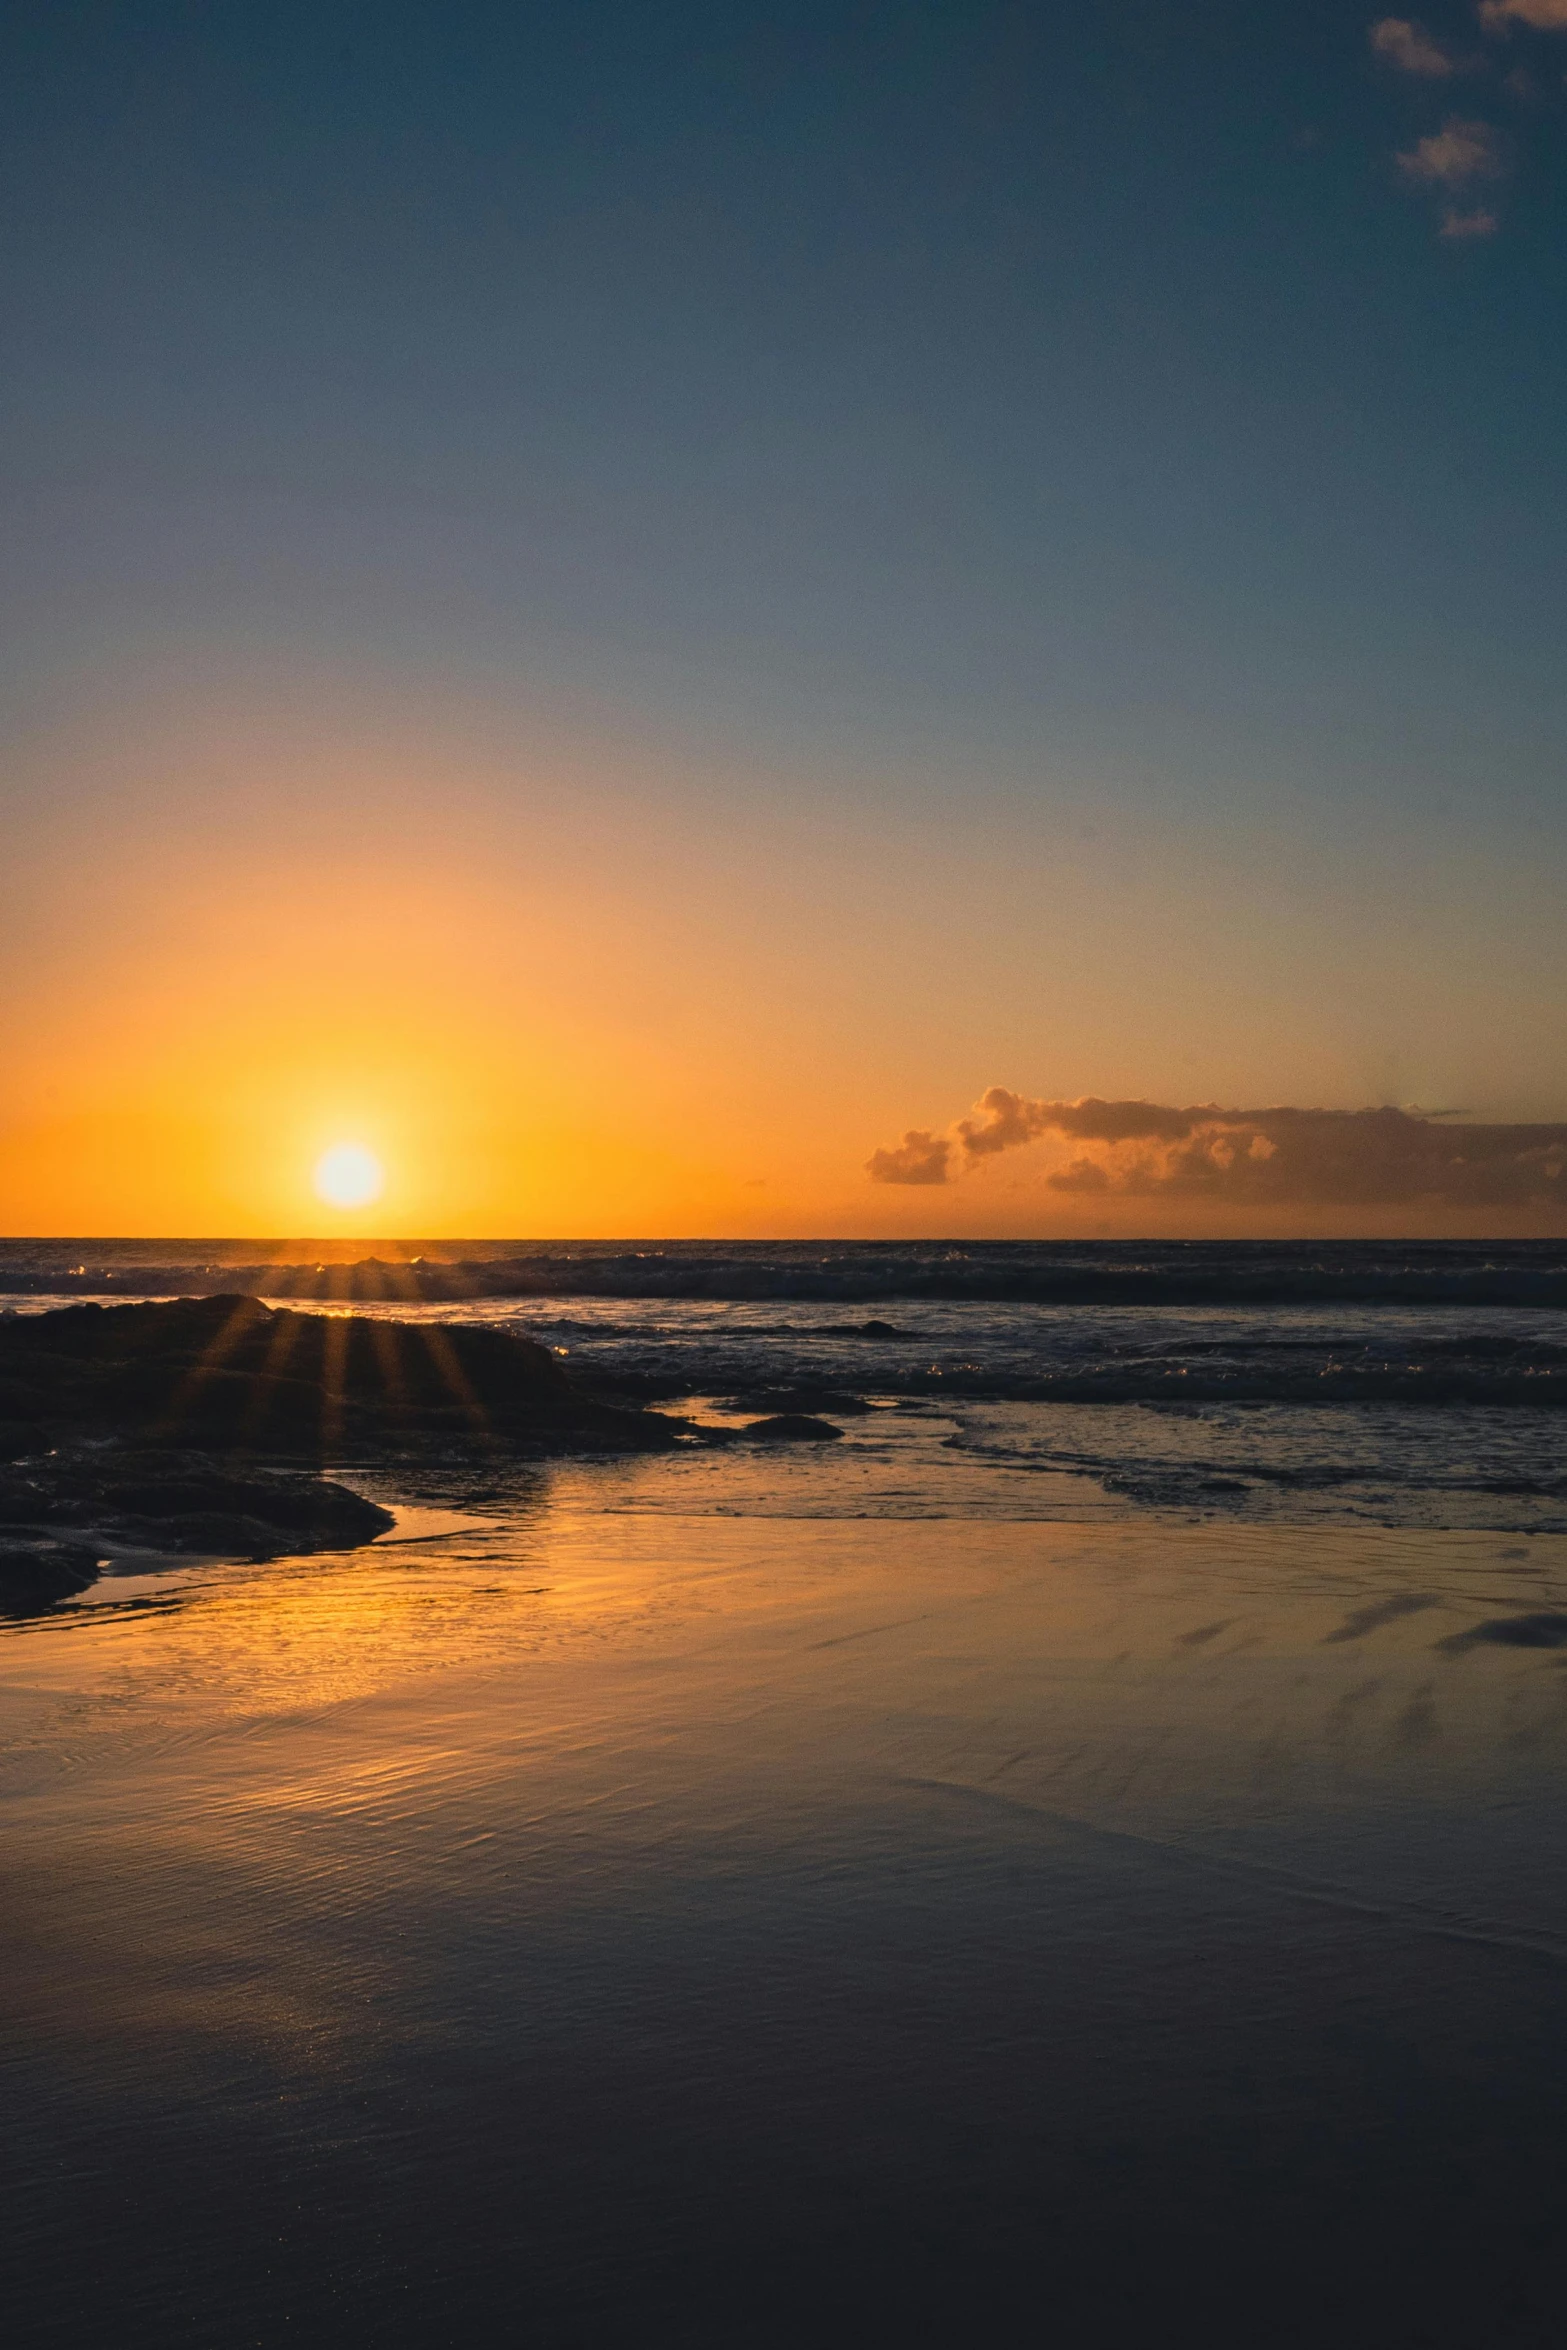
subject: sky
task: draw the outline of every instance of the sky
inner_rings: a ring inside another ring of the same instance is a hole
[[[1567,789],[1567,0],[1466,0],[1409,20],[1347,5],[596,5],[58,5],[0,16],[0,1228],[14,1233],[560,1235],[1567,1231]],[[362,1211],[327,1210],[310,1171],[344,1141],[378,1155],[386,1189]]]

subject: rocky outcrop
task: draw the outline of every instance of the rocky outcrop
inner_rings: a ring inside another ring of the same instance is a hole
[[[359,1546],[392,1528],[394,1514],[333,1481],[295,1472],[239,1474],[202,1456],[135,1453],[96,1446],[90,1451],[69,1448],[0,1470],[0,1540],[21,1530],[81,1530],[117,1546],[257,1558]]]
[[[101,1431],[133,1442],[219,1454],[321,1461],[393,1457],[417,1450],[496,1447],[535,1452],[665,1449],[679,1439],[669,1419],[583,1396],[547,1349],[511,1333],[481,1327],[398,1322],[272,1309],[251,1296],[214,1296],[155,1304],[85,1305],[0,1321],[0,1426],[41,1428],[51,1440]]]
[[[670,1448],[681,1436],[674,1421],[581,1394],[546,1348],[502,1331],[273,1310],[250,1296],[218,1296],[155,1304],[87,1305],[0,1320],[0,1604],[8,1613],[43,1608],[88,1586],[114,1550],[255,1560],[360,1546],[392,1528],[393,1514],[313,1469],[332,1460],[391,1464]]]
[[[240,1474],[201,1456],[134,1453],[96,1443],[89,1448],[67,1447],[0,1469],[0,1610],[29,1613],[75,1594],[95,1581],[105,1556],[130,1551],[252,1560],[359,1547],[394,1527],[395,1514],[336,1482],[298,1471]]]
[[[785,1413],[760,1419],[738,1432],[740,1440],[768,1444],[840,1440],[843,1431],[826,1421],[799,1413]]]
[[[0,1614],[32,1614],[91,1586],[99,1571],[99,1554],[91,1544],[58,1540],[43,1534],[0,1534]]]

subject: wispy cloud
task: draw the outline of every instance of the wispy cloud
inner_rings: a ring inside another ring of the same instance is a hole
[[[1480,183],[1506,177],[1513,161],[1511,144],[1492,123],[1452,115],[1395,158],[1404,179],[1442,195],[1471,199],[1438,206],[1439,236],[1452,243],[1479,243],[1496,236],[1501,223],[1497,211],[1474,200]],[[1478,74],[1496,82],[1495,62],[1477,47],[1466,52],[1433,34],[1416,19],[1390,16],[1371,21],[1366,32],[1373,55],[1396,73],[1435,85],[1451,81],[1456,74]],[[1537,34],[1567,33],[1567,0],[1477,0],[1476,14],[1485,33],[1504,37],[1523,27]],[[1500,91],[1527,106],[1538,107],[1547,93],[1526,65],[1499,75]]]
[[[1516,22],[1540,31],[1567,31],[1567,0],[1483,0],[1479,12],[1481,23],[1487,31],[1505,32]]]
[[[1371,47],[1380,59],[1399,71],[1422,78],[1439,79],[1451,76],[1457,70],[1455,58],[1420,26],[1410,20],[1388,17],[1371,25],[1369,36]]]
[[[947,1136],[912,1130],[897,1149],[877,1151],[867,1165],[873,1181],[940,1185],[1005,1151],[1042,1139],[1085,1146],[1042,1172],[1042,1187],[1054,1193],[1211,1203],[1222,1207],[1331,1206],[1567,1212],[1567,1125],[1457,1125],[1409,1110],[1382,1108],[1351,1112],[1281,1106],[1253,1110],[1086,1098],[1073,1102],[1038,1099],[993,1086]]]
[[[1449,117],[1440,130],[1421,139],[1413,150],[1397,155],[1399,166],[1411,178],[1456,189],[1477,178],[1498,177],[1504,165],[1497,131],[1486,122]]]
[[[1461,240],[1485,239],[1495,234],[1500,226],[1497,213],[1481,206],[1465,213],[1450,206],[1445,210],[1440,233],[1444,239]]]

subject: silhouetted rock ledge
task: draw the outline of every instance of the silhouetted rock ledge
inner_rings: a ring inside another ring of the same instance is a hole
[[[0,1426],[27,1427],[29,1451],[41,1431],[52,1444],[86,1435],[108,1435],[140,1445],[278,1460],[392,1459],[414,1453],[501,1448],[529,1453],[654,1450],[675,1445],[681,1432],[668,1418],[585,1397],[547,1350],[526,1338],[487,1328],[395,1322],[270,1308],[250,1296],[221,1295],[156,1304],[86,1305],[0,1321]]]
[[[0,1470],[0,1613],[35,1613],[92,1585],[107,1556],[132,1551],[255,1560],[361,1546],[394,1527],[394,1514],[341,1485],[299,1470],[236,1475],[203,1455],[145,1455],[98,1442],[89,1449],[65,1448]]]
[[[99,1557],[94,1545],[58,1540],[43,1535],[14,1537],[0,1533],[0,1614],[30,1614],[90,1587],[99,1573]]]
[[[158,1304],[86,1305],[0,1323],[0,1595],[0,1613],[31,1613],[86,1589],[117,1550],[258,1560],[365,1545],[395,1525],[393,1513],[314,1471],[328,1460],[391,1464],[462,1458],[666,1449],[680,1440],[677,1422],[582,1395],[544,1347],[498,1330],[400,1323],[272,1309],[247,1296],[219,1296]]]
[[[113,1546],[259,1559],[316,1550],[358,1547],[391,1529],[395,1514],[344,1487],[313,1474],[283,1471],[239,1473],[204,1455],[140,1452],[95,1442],[90,1448],[65,1448],[0,1469],[0,1544],[65,1529]]]

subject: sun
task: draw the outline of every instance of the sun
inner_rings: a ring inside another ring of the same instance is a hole
[[[313,1172],[313,1186],[319,1198],[331,1207],[346,1210],[364,1207],[378,1199],[384,1187],[384,1172],[380,1162],[371,1151],[358,1143],[344,1142],[330,1147],[318,1161]]]

